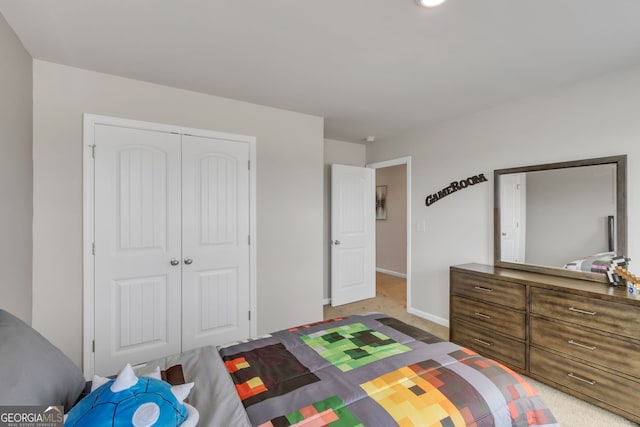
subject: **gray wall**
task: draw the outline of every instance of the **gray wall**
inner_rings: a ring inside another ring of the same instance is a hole
[[[322,318],[323,234],[323,118],[93,72],[36,60],[34,66],[34,186],[33,325],[77,363],[81,364],[82,332],[82,113],[89,113],[248,135],[257,136],[257,268],[258,334]]]
[[[493,108],[436,125],[426,130],[410,133],[382,142],[375,142],[367,147],[367,163],[412,155],[412,305],[408,310],[448,325],[449,289],[449,266],[470,262],[493,263],[493,186],[492,171],[496,169],[621,154],[628,154],[628,254],[633,260],[640,255],[640,215],[640,193],[633,188],[640,180],[640,66],[635,66],[550,92]],[[426,208],[425,197],[447,186],[450,182],[472,176],[483,172],[489,181],[452,194]],[[417,223],[426,222],[426,232],[417,232]]]
[[[406,275],[407,255],[407,206],[406,165],[399,165],[376,169],[376,186],[387,185],[387,220],[376,220],[376,268],[401,275]]]
[[[32,321],[32,206],[33,187],[32,138],[32,59],[0,13],[0,85],[0,196],[1,200],[0,217],[0,308],[7,310],[28,323]]]

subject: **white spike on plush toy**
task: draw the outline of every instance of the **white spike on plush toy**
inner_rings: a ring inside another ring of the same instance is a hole
[[[188,417],[183,423],[180,427],[196,427],[199,420],[199,414],[198,410],[194,407],[190,405],[185,403],[185,407],[187,408],[188,412]]]
[[[162,379],[161,374],[161,372],[159,366],[156,366],[154,370],[151,373],[143,375],[152,378],[154,378],[160,380]]]
[[[128,363],[118,375],[113,384],[111,385],[110,390],[115,393],[128,389],[136,385],[138,381],[138,379],[135,374],[131,365]]]
[[[93,378],[91,386],[91,392],[92,392],[101,386],[105,384],[110,381],[110,379],[96,375],[94,375]]]
[[[193,381],[192,383],[188,383],[180,385],[172,386],[171,391],[176,398],[179,402],[183,403],[186,398],[189,394],[194,385]]]

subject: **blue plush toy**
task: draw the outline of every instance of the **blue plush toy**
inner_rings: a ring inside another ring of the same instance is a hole
[[[196,426],[199,416],[197,410],[191,406],[183,402],[193,387],[193,383],[176,386],[172,386],[160,379],[160,372],[158,367],[150,376],[137,377],[129,363],[121,372],[116,379],[110,379],[99,377],[94,377],[91,393],[70,410],[65,420],[65,426],[131,426],[140,427],[163,426]]]

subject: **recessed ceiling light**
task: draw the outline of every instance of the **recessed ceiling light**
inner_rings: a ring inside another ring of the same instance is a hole
[[[445,2],[447,0],[416,0],[416,1],[420,6],[429,7],[434,7],[439,5]]]
[[[364,141],[369,142],[369,143],[374,142],[376,138],[374,137],[376,136],[366,136],[368,137],[364,138]]]

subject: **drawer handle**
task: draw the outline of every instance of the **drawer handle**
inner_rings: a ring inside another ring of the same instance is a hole
[[[475,338],[474,340],[478,342],[487,346],[492,346],[493,344],[493,343],[486,341],[483,340],[479,338]]]
[[[595,385],[596,383],[596,381],[590,380],[585,379],[575,375],[573,373],[569,373],[568,376],[573,379],[586,383],[591,385]]]
[[[479,317],[487,319],[492,319],[492,317],[488,315],[478,312],[475,312],[474,314]]]
[[[569,310],[575,312],[589,315],[594,316],[598,313],[596,312],[589,311],[578,309],[573,307],[569,307]]]
[[[592,350],[592,351],[597,349],[597,347],[595,346],[590,346],[577,342],[573,340],[569,340],[568,343],[569,344],[580,347],[585,349]]]
[[[475,289],[478,290],[485,292],[493,292],[493,289],[480,286],[475,286]]]

